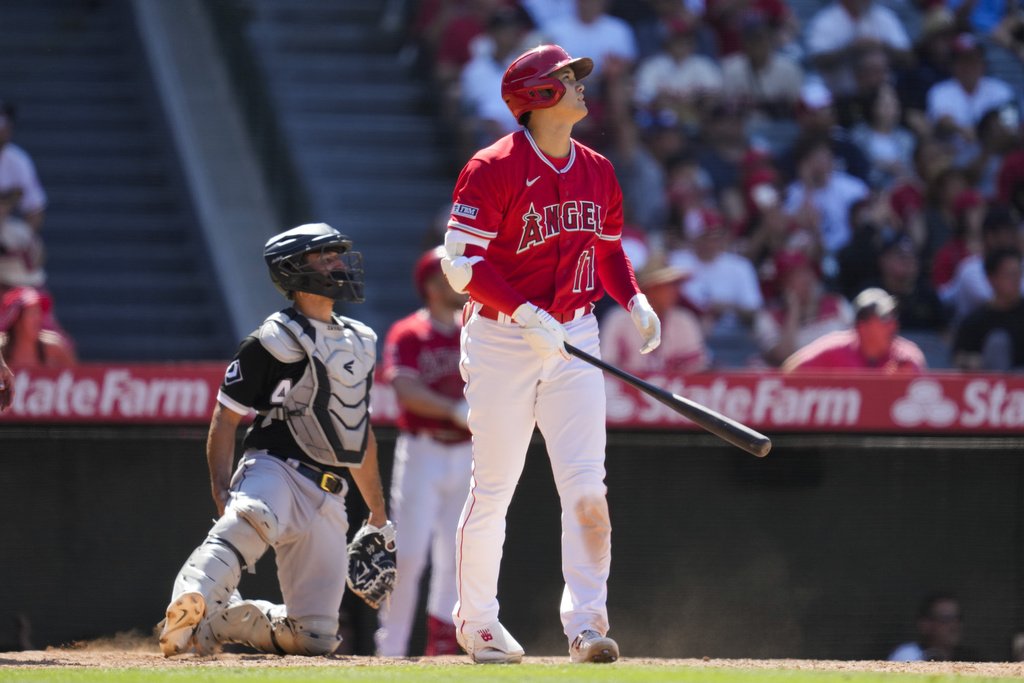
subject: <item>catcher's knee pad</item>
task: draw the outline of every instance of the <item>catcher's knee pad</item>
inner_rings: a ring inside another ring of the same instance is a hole
[[[244,495],[233,495],[227,509],[233,511],[242,519],[249,523],[266,545],[273,545],[279,536],[279,523],[276,515],[264,501]]]
[[[269,542],[264,536],[260,529],[253,521],[258,515],[252,511],[260,509],[255,507],[248,507],[241,511],[233,506],[228,508],[224,515],[219,519],[210,532],[208,541],[216,542],[225,545],[234,551],[242,567],[251,569],[266,550]],[[276,517],[272,517],[275,523],[274,530],[276,539]],[[264,504],[263,509],[272,516],[268,508]]]

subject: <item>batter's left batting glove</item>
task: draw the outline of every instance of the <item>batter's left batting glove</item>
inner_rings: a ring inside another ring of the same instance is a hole
[[[629,303],[629,310],[632,320],[642,337],[644,342],[640,350],[640,354],[647,354],[654,350],[660,345],[661,337],[661,326],[660,321],[654,310],[649,303],[645,295],[641,293],[634,296]]]

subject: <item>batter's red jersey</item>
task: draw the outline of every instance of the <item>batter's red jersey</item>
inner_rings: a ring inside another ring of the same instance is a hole
[[[382,372],[384,379],[389,382],[401,375],[416,377],[435,392],[454,399],[462,399],[464,384],[459,372],[460,350],[460,327],[442,329],[432,322],[428,312],[423,308],[393,323],[384,339]],[[426,417],[411,412],[399,406],[398,425],[401,430],[416,433],[426,431],[436,436],[443,435],[449,440],[470,439],[470,433],[456,426],[451,420]]]
[[[870,361],[860,353],[857,333],[853,329],[828,333],[794,353],[784,364],[784,370],[825,370],[864,369],[881,370],[888,373],[901,373],[916,374],[925,369],[926,363],[923,353],[917,345],[906,339],[898,336],[894,339],[887,356],[877,361]]]
[[[449,229],[464,232],[487,242],[485,259],[512,288],[530,302],[549,311],[568,312],[600,299],[606,288],[624,306],[637,290],[630,266],[622,255],[623,275],[599,277],[600,260],[614,250],[621,254],[620,239],[623,225],[622,194],[611,163],[601,155],[573,139],[568,159],[550,159],[539,149],[526,129],[507,135],[475,155],[462,170],[455,187]],[[607,281],[615,276],[617,283]],[[473,294],[473,281],[468,290]]]

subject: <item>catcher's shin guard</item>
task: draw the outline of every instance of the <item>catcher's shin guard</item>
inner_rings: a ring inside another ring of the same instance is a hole
[[[331,617],[311,616],[295,618],[275,616],[275,612],[283,612],[285,608],[263,600],[245,600],[229,607],[202,625],[196,634],[197,649],[202,645],[212,648],[221,643],[240,643],[268,653],[316,656],[332,654],[341,640],[337,636],[338,619],[336,615]]]
[[[207,613],[211,615],[227,606],[230,596],[239,583],[242,569],[253,566],[268,546],[251,524],[238,516],[233,510],[229,509],[214,526],[205,540],[190,556],[178,574],[173,589],[172,602],[186,593],[199,593],[205,600]]]

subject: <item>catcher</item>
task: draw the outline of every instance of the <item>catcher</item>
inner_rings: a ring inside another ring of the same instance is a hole
[[[348,238],[325,223],[301,225],[269,239],[263,250],[272,281],[292,303],[272,316],[243,341],[225,373],[210,427],[207,448],[212,493],[219,517],[203,543],[193,551],[176,578],[159,641],[165,657],[190,652],[214,654],[222,643],[240,643],[271,654],[328,655],[338,647],[338,612],[346,583],[375,607],[385,598],[395,580],[395,531],[387,517],[378,465],[376,441],[369,420],[369,395],[376,358],[376,334],[360,322],[333,314],[334,301],[363,301],[362,259]],[[274,548],[284,604],[242,599],[236,588],[244,568],[250,571],[269,546]],[[369,510],[369,519],[346,549],[348,522],[344,501],[348,486],[343,469],[347,467]],[[237,428],[251,409],[257,414],[243,441],[244,453],[232,475]]]

